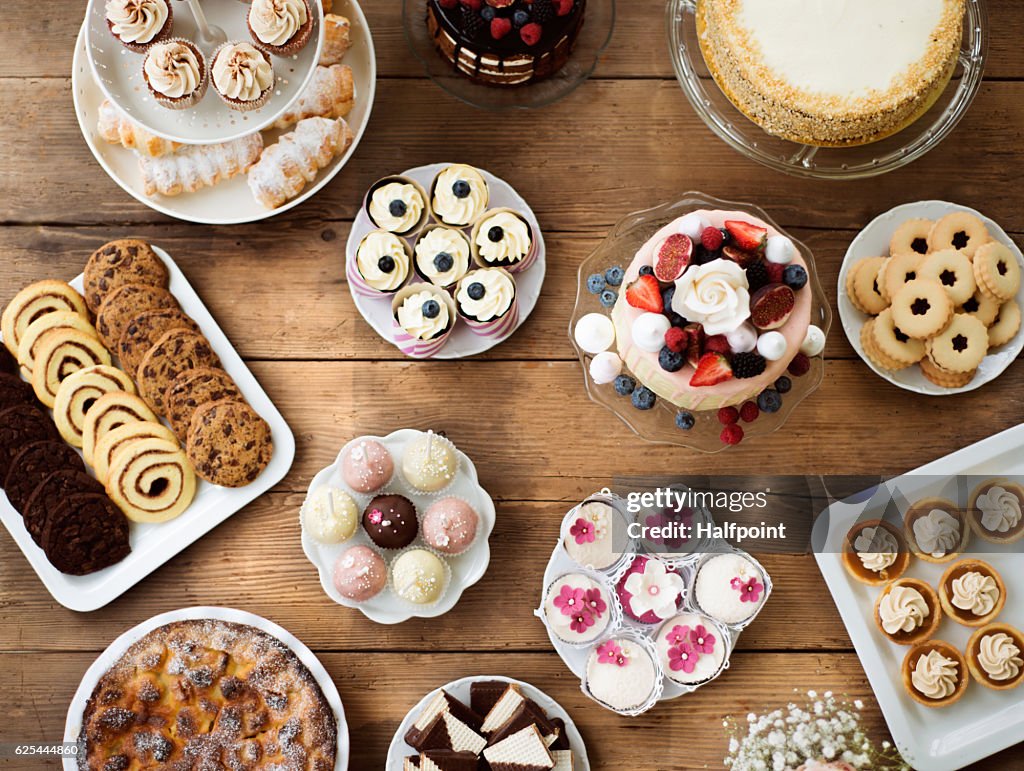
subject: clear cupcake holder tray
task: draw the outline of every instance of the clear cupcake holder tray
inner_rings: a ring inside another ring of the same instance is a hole
[[[616,509],[628,525],[637,519],[628,511],[623,498],[607,490],[603,490],[588,497],[568,511],[562,522],[559,542],[553,551],[545,572],[540,607],[533,612],[544,623],[553,646],[569,669],[580,678],[582,692],[606,709],[628,716],[640,715],[654,707],[658,702],[671,700],[693,692],[709,684],[729,668],[731,656],[742,631],[756,619],[772,593],[771,577],[761,564],[749,554],[720,539],[706,539],[695,544],[698,549],[686,554],[655,554],[645,549],[642,541],[630,537],[618,559],[610,567],[600,570],[579,564],[570,557],[564,546],[565,540],[581,506],[588,502],[604,502]],[[639,555],[658,560],[679,573],[685,583],[681,602],[675,615],[690,613],[702,616],[711,621],[719,638],[726,646],[723,664],[713,676],[699,683],[683,685],[670,679],[662,666],[655,642],[663,624],[672,619],[650,624],[636,622],[624,612],[616,587]],[[650,654],[660,677],[651,696],[639,707],[625,711],[613,709],[589,692],[586,681],[587,662],[593,650],[607,640],[625,638],[638,645]],[[693,596],[697,573],[706,560],[723,553],[734,553],[750,561],[763,574],[764,598],[756,612],[742,622],[729,624],[719,621],[698,606]],[[607,628],[594,640],[579,644],[563,641],[548,624],[544,610],[544,602],[549,586],[568,573],[582,574],[600,584],[609,597],[611,618]]]

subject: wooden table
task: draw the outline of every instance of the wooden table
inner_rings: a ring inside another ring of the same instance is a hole
[[[989,71],[976,102],[954,135],[920,162],[878,179],[846,183],[803,181],[749,163],[714,137],[693,113],[671,72],[664,36],[664,0],[623,0],[612,45],[591,82],[554,107],[496,117],[456,102],[426,80],[402,37],[399,0],[364,3],[377,46],[380,78],[371,125],[351,164],[317,198],[283,216],[251,226],[203,227],[170,220],[132,201],[95,164],[79,132],[72,106],[69,73],[80,8],[41,14],[39,0],[6,0],[0,61],[1,304],[32,279],[76,276],[92,249],[111,238],[138,235],[168,248],[293,428],[299,445],[294,467],[283,482],[109,606],[90,615],[71,612],[54,603],[6,533],[0,535],[0,671],[5,693],[0,740],[60,740],[68,702],[89,662],[121,631],[157,613],[193,604],[230,605],[267,616],[292,631],[317,652],[339,686],[353,738],[352,770],[381,769],[393,731],[407,710],[428,690],[464,674],[502,674],[531,681],[558,698],[580,724],[595,770],[721,768],[726,746],[721,719],[786,703],[794,690],[829,689],[866,700],[870,723],[880,738],[885,728],[857,658],[811,556],[765,556],[777,590],[758,621],[744,635],[729,672],[713,686],[635,720],[621,719],[587,702],[530,611],[539,600],[540,578],[566,508],[613,478],[644,473],[900,473],[1013,425],[1024,412],[1024,369],[1018,362],[1001,379],[972,394],[937,401],[898,390],[869,373],[836,327],[828,342],[826,382],[779,433],[712,457],[645,443],[585,396],[580,369],[566,335],[578,264],[621,216],[697,188],[724,198],[756,201],[812,248],[833,303],[839,260],[855,232],[879,212],[908,201],[940,197],[979,208],[1024,240],[1024,198],[1018,171],[1024,121],[1024,14],[1014,0],[989,0],[993,41]],[[412,363],[373,333],[356,312],[344,281],[343,245],[366,186],[384,174],[447,158],[485,167],[514,184],[536,210],[548,242],[548,277],[536,311],[512,339],[485,355],[461,362]],[[490,571],[446,617],[385,628],[330,602],[301,551],[297,512],[310,479],[351,436],[407,427],[442,429],[474,460],[499,509]],[[977,769],[1023,769],[1019,747],[977,765]],[[38,768],[8,760],[4,768]]]

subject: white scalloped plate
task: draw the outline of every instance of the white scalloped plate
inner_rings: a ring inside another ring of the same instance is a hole
[[[860,232],[850,245],[841,267],[838,282],[838,307],[841,323],[851,345],[867,366],[880,377],[902,389],[925,395],[942,396],[967,392],[977,389],[1001,375],[1024,350],[1024,325],[1010,342],[992,351],[986,356],[972,381],[962,388],[944,388],[931,383],[916,365],[894,372],[878,368],[864,353],[860,340],[861,328],[870,317],[855,308],[846,291],[846,276],[852,265],[862,258],[889,254],[889,242],[897,227],[908,220],[919,218],[934,220],[957,211],[967,212],[979,217],[986,225],[994,239],[1007,245],[1020,263],[1024,264],[1024,254],[998,223],[968,207],[942,201],[923,201],[898,206],[878,216]],[[1016,298],[1020,304],[1024,304],[1024,286]]]
[[[67,744],[76,742],[81,731],[81,721],[88,700],[100,679],[129,647],[151,631],[163,625],[177,621],[210,618],[244,624],[260,629],[283,642],[310,671],[331,707],[336,719],[338,735],[335,771],[347,771],[350,749],[348,726],[340,695],[330,675],[312,651],[296,637],[282,627],[256,614],[230,608],[197,606],[158,614],[119,635],[88,668],[69,706],[65,727],[64,740]],[[77,758],[63,757],[63,771],[78,771]]]

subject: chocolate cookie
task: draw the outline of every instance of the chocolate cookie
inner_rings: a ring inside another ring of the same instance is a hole
[[[146,310],[178,307],[177,300],[166,288],[144,284],[122,284],[109,293],[97,313],[96,328],[101,341],[110,349],[115,349],[127,325],[142,312]]]
[[[64,574],[83,575],[101,570],[123,560],[131,552],[128,521],[113,502],[103,493],[70,494],[53,509],[42,535],[41,545],[52,565]]]
[[[0,373],[18,375],[18,364],[14,356],[6,347],[0,346]]]
[[[207,340],[201,334],[185,328],[168,330],[146,353],[137,371],[137,378],[140,395],[160,414],[164,413],[164,396],[168,387],[177,376],[184,372],[201,367],[220,367],[220,362]]]
[[[174,379],[168,387],[164,395],[165,415],[177,437],[184,442],[187,438],[193,414],[200,405],[210,402],[228,399],[244,401],[242,394],[230,376],[221,368],[203,367],[184,372]]]
[[[273,452],[270,426],[245,402],[227,399],[201,405],[194,413],[187,438],[187,455],[198,476],[215,484],[230,487],[241,487],[253,481],[269,463]]]
[[[36,543],[42,545],[42,537],[50,517],[61,502],[70,495],[82,493],[98,493],[106,497],[103,486],[89,474],[72,469],[66,469],[51,473],[40,482],[29,497],[22,513],[26,528]]]
[[[56,428],[48,416],[35,407],[27,404],[19,404],[0,410],[0,478],[6,479],[11,461],[26,445],[32,442],[47,440],[60,440]]]
[[[119,358],[121,367],[134,376],[146,352],[168,331],[175,328],[183,328],[199,332],[198,324],[177,307],[147,310],[135,316],[126,326],[120,338],[115,352]]]
[[[28,500],[34,490],[49,474],[62,470],[75,470],[85,473],[84,462],[75,450],[63,442],[46,440],[30,443],[13,457],[4,481],[4,486],[9,502],[19,513],[25,510]]]
[[[93,313],[97,313],[105,298],[117,287],[124,284],[146,284],[165,288],[170,281],[167,267],[146,242],[136,239],[119,239],[106,244],[92,254],[84,269],[84,290],[86,303]]]
[[[5,372],[0,372],[0,409],[18,404],[36,405],[33,387],[16,375]]]

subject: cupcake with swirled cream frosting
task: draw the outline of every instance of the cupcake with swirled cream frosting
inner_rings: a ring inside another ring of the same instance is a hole
[[[303,48],[310,40],[313,27],[313,13],[307,0],[253,0],[247,18],[250,34],[255,45],[268,53],[279,56],[291,56]]]
[[[364,204],[369,218],[376,227],[403,236],[412,234],[421,228],[429,215],[426,193],[420,185],[407,177],[396,176],[383,178],[371,186]]]
[[[990,479],[978,486],[972,493],[968,510],[970,527],[981,538],[994,543],[1013,543],[1024,537],[1024,487],[1008,479]]]
[[[104,9],[107,25],[113,36],[128,49],[140,53],[145,52],[151,45],[167,38],[171,33],[173,25],[173,11],[169,0],[106,0]]]
[[[486,211],[474,224],[471,237],[474,261],[481,267],[502,267],[513,273],[526,269],[532,264],[536,256],[536,251],[532,230],[526,219],[512,209],[502,208]]]
[[[517,291],[514,279],[508,272],[500,268],[487,268],[471,271],[458,282],[455,294],[458,313],[474,330],[481,334],[486,334],[507,319],[518,315]]]
[[[260,108],[267,102],[273,90],[275,79],[273,67],[269,56],[249,43],[229,41],[218,48],[213,55],[211,70],[211,78],[215,90],[228,107],[239,112],[246,112]]]
[[[151,45],[143,62],[143,78],[150,92],[159,105],[171,109],[185,109],[196,105],[205,94],[208,83],[206,62],[200,50],[190,42],[180,38]]]
[[[356,266],[357,276],[351,278],[362,282],[371,291],[363,293],[389,294],[396,292],[405,282],[409,274],[411,262],[408,245],[395,235],[383,230],[369,232],[362,240],[356,252]]]
[[[414,266],[417,274],[433,285],[444,288],[453,286],[468,272],[470,265],[470,245],[462,231],[442,225],[427,227],[420,235],[414,249]]]
[[[435,178],[431,187],[432,207],[435,214],[442,223],[458,227],[470,226],[486,210],[489,202],[489,189],[486,181],[477,169],[463,164],[456,164],[443,169]]]
[[[454,327],[456,319],[456,309],[454,301],[446,291],[431,284],[414,283],[401,288],[392,299],[392,311],[395,329],[394,342],[404,353],[415,358],[426,358],[435,354],[443,346]]]

